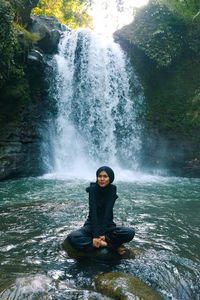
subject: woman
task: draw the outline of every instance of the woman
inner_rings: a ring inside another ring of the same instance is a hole
[[[75,248],[82,251],[89,252],[94,250],[98,248],[105,247],[115,250],[121,255],[125,253],[126,249],[121,244],[131,241],[133,238],[135,233],[133,229],[122,227],[117,227],[113,220],[113,207],[115,202],[118,197],[116,193],[116,186],[111,183],[114,181],[114,173],[112,169],[106,166],[103,166],[97,170],[96,175],[97,179],[95,183],[91,183],[89,187],[85,190],[89,193],[89,215],[87,220],[82,228],[69,234],[68,239],[71,245]]]

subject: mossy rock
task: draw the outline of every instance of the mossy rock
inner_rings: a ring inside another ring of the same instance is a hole
[[[153,290],[144,283],[137,278],[129,274],[127,274],[119,272],[111,272],[103,274],[102,274],[98,276],[95,280],[95,285],[97,292],[102,293],[102,294],[117,300],[120,299],[130,299],[151,300],[163,300],[163,298]]]
[[[69,243],[68,238],[66,238],[63,243],[63,248],[67,253],[70,258],[78,259],[89,258],[93,258],[109,260],[124,259],[134,259],[136,254],[136,251],[131,249],[127,249],[126,247],[126,251],[125,254],[121,255],[118,254],[118,253],[108,249],[109,248],[105,248],[97,249],[92,252],[83,252],[76,249]]]

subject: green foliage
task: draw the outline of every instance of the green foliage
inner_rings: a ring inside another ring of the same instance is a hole
[[[200,127],[200,89],[198,89],[195,93],[195,94],[190,103],[191,103],[191,105],[189,110],[187,114],[187,118],[188,117],[191,124]]]
[[[122,34],[126,37],[128,37],[129,41],[135,45],[140,49],[144,51],[147,56],[156,63],[158,67],[163,67],[170,65],[174,59],[176,57],[181,54],[182,49],[184,44],[184,33],[186,29],[185,23],[178,17],[171,12],[167,7],[162,5],[157,1],[152,1],[149,5],[139,10],[136,15],[135,19],[131,27],[129,25],[123,29]]]
[[[1,56],[0,65],[0,102],[5,101],[3,100],[8,99],[7,94],[7,86],[8,90],[12,90],[17,91],[15,96],[19,94],[19,90],[15,87],[19,85],[21,90],[20,95],[18,98],[23,99],[21,98],[27,99],[27,85],[24,89],[24,94],[22,91],[25,80],[26,61],[27,55],[30,49],[37,39],[37,37],[29,32],[21,25],[15,22],[14,23],[15,14],[14,7],[12,7],[10,3],[5,1],[0,1],[0,17],[1,21],[0,34],[0,58]],[[11,94],[10,98],[14,99],[15,97]],[[24,96],[26,93],[26,97]]]
[[[169,9],[173,11],[177,14],[185,19],[185,21],[193,21],[198,22],[200,19],[200,1],[198,0],[160,0],[163,4],[167,5]]]
[[[32,13],[38,15],[45,14],[43,15],[51,16],[55,16],[60,22],[63,18],[63,14],[62,10],[63,0],[40,0],[37,7],[32,10]]]
[[[32,44],[35,44],[37,42],[38,38],[36,35],[28,31],[22,26],[19,24],[14,22],[14,27],[17,29],[18,33],[19,31],[23,32],[24,36],[24,42],[27,46],[28,48],[32,46]]]
[[[0,30],[0,58],[1,56],[0,65],[0,87],[2,87],[5,82],[9,79],[13,77],[21,77],[23,73],[22,68],[18,67],[15,61],[15,57],[18,50],[19,52],[19,45],[16,37],[16,33],[13,24],[13,15],[12,10],[10,6],[7,2],[0,2],[0,19],[2,20]]]
[[[76,29],[79,27],[86,27],[90,26],[91,28],[92,18],[87,14],[87,10],[83,1],[77,0],[63,0],[63,6],[62,10],[64,15],[64,21],[68,27],[69,26],[71,28]]]
[[[69,27],[73,29],[77,29],[79,27],[86,27],[91,26],[91,21],[92,21],[91,17],[87,14],[87,2],[79,0],[40,0],[37,7],[31,11],[33,12],[31,13],[38,15],[42,14],[50,16],[55,16],[58,20],[60,22],[67,25]]]
[[[145,61],[143,65],[141,65],[140,70],[144,77],[143,80],[146,99],[146,119],[148,127],[157,128],[162,134],[183,137],[185,136],[190,137],[200,138],[200,95],[199,91],[200,85],[200,63],[199,56],[190,56],[190,53],[185,53],[173,64],[167,68],[158,69],[150,62]]]
[[[197,2],[187,0],[188,6],[186,5],[186,1],[176,0],[153,0],[146,6],[138,10],[133,23],[126,26],[116,34],[123,40],[129,40],[128,46],[132,55],[134,66],[142,82],[146,99],[145,108],[145,113],[146,127],[151,128],[155,128],[161,133],[166,136],[175,136],[200,139],[200,45],[199,41],[200,31],[200,21],[197,22],[199,5],[194,4]],[[176,4],[176,10],[173,6],[172,3]]]
[[[148,5],[138,10],[132,25],[125,26],[120,32],[120,36],[128,40],[144,52],[155,63],[158,68],[166,67],[173,63],[187,49],[196,53],[200,53],[200,45],[199,41],[200,29],[200,23],[198,19],[198,6],[195,6],[195,9],[187,9],[185,5],[181,4],[180,0],[152,0]],[[184,14],[180,12],[180,8],[178,11],[178,5],[179,3],[182,12],[185,8]],[[176,4],[176,11],[173,7],[172,2]],[[187,0],[188,4],[191,1]]]
[[[9,2],[11,5],[14,15],[14,20],[19,24],[26,26],[29,20],[31,10],[35,7],[37,6],[39,0],[9,0]]]
[[[187,28],[183,34],[184,36],[185,41],[185,45],[183,46],[186,46],[191,50],[199,54],[200,50],[200,45],[199,41],[200,31],[200,1],[198,0],[160,0],[163,4],[167,6],[172,13],[182,19],[185,24],[186,28]]]

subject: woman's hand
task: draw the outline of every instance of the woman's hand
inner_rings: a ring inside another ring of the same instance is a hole
[[[99,238],[93,238],[93,247],[98,248],[101,246],[101,239]]]
[[[93,247],[98,248],[103,247],[107,247],[107,242],[105,240],[105,236],[101,236],[98,238],[93,238]]]
[[[100,236],[100,238],[99,236],[100,240],[105,241],[105,236]]]

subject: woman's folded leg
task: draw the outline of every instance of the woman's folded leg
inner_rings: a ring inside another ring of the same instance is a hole
[[[86,252],[90,252],[94,250],[93,245],[93,241],[92,234],[90,226],[84,226],[78,230],[74,231],[69,234],[67,238],[69,242],[75,249]]]
[[[106,233],[106,240],[112,249],[113,248],[117,248],[121,246],[123,244],[129,242],[134,238],[135,232],[132,228],[122,227],[117,227],[111,230]]]

